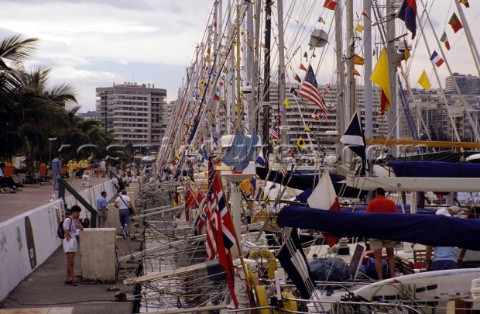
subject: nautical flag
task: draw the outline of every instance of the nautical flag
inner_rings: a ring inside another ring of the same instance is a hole
[[[307,52],[306,53],[305,51],[303,56],[306,60],[308,57],[308,56]]]
[[[353,67],[353,71],[352,69],[354,75],[359,76],[361,76],[359,72],[354,68]]]
[[[291,233],[278,252],[276,257],[277,257],[281,265],[300,293],[303,299],[310,299],[315,287],[313,276],[308,265],[305,254],[302,248],[296,229],[292,229]]]
[[[208,210],[211,216],[215,216],[214,223],[209,223],[209,228],[212,229],[215,236],[216,248],[215,255],[218,256],[218,260],[226,272],[227,280],[231,296],[236,308],[238,308],[238,303],[235,292],[234,285],[234,271],[233,260],[231,250],[236,243],[236,236],[232,219],[225,200],[222,189],[222,184],[220,178],[214,169],[212,160],[210,158],[208,168],[208,195],[207,199],[208,205]]]
[[[335,10],[335,8],[337,4],[334,0],[325,0],[324,4],[323,6],[328,9],[333,10]]]
[[[193,227],[193,231],[195,236],[199,235],[203,233],[203,229],[205,225],[206,220],[206,216],[202,211],[197,217]]]
[[[305,65],[301,64],[300,65],[299,69],[304,71],[308,71],[307,70],[304,66]]]
[[[325,20],[321,17],[320,17],[318,21],[319,23],[326,24]]]
[[[261,150],[258,156],[257,155],[256,163],[263,167],[265,167],[266,163],[265,164],[265,159],[263,155],[263,151]]]
[[[435,50],[430,58],[431,61],[438,67],[440,67],[444,62],[444,60],[438,55],[436,51]]]
[[[397,17],[404,21],[408,30],[411,31],[412,35],[412,39],[415,37],[416,33],[416,15],[417,11],[416,2],[415,0],[404,0],[404,1],[397,15]]]
[[[216,93],[213,98],[214,101],[219,101],[220,99],[220,98]]]
[[[450,45],[446,32],[444,32],[440,39],[441,42],[444,42],[445,46],[447,50],[450,50]]]
[[[364,29],[364,28],[359,22],[355,28],[355,31],[359,33],[362,33]]]
[[[295,73],[294,79],[300,83],[301,83],[301,81],[300,77],[296,74]]]
[[[370,20],[370,18],[366,12],[367,11],[363,11],[362,14],[363,16]]]
[[[325,105],[323,99],[318,90],[318,86],[313,69],[310,64],[309,66],[306,75],[300,88],[300,97],[305,98],[315,103],[323,112],[325,117],[327,113]]]
[[[270,138],[274,139],[275,140],[280,141],[280,138],[278,132],[278,126],[275,122],[272,127],[269,131],[269,134]]]
[[[355,54],[353,57],[353,61],[355,65],[364,65],[365,61],[364,63],[364,58]]]
[[[426,70],[423,70],[420,77],[419,76],[418,82],[424,89],[428,91],[431,87],[431,84],[427,75],[425,71]]]
[[[466,8],[469,8],[469,4],[468,0],[460,0],[460,3],[464,5],[465,5]]]
[[[463,28],[463,26],[458,18],[455,13],[453,13],[448,23],[450,24],[454,32],[455,33],[459,31],[459,30]]]
[[[405,39],[404,41],[404,59],[405,61],[409,59],[411,57],[407,42],[406,41]]]
[[[385,46],[382,50],[381,54],[377,63],[374,70],[371,75],[370,80],[371,81],[379,86],[382,90],[380,101],[380,112],[382,116],[386,110],[390,107],[390,85],[389,70],[388,59]]]
[[[306,132],[310,132],[311,130],[309,126],[310,125],[305,125],[304,131],[305,129]]]
[[[344,144],[362,159],[362,165],[361,174],[364,174],[366,169],[366,158],[365,147],[366,147],[364,134],[363,129],[361,125],[360,118],[358,111],[356,111],[351,120],[350,123],[345,132],[341,137],[340,142]]]
[[[291,87],[289,91],[291,93],[296,96],[298,96],[298,94],[295,88],[293,87]]]
[[[321,118],[319,117],[316,110],[314,110],[314,112],[312,114],[312,118],[317,121]]]
[[[306,144],[302,137],[299,137],[296,143],[299,148],[302,149]]]
[[[286,99],[285,97],[284,104],[288,109],[290,107],[290,103],[287,97]]]
[[[317,185],[310,196],[307,200],[308,205],[313,208],[328,210],[340,211],[340,204],[328,171],[325,171],[320,179],[319,183]],[[323,233],[325,239],[330,248],[338,242],[338,237],[334,235],[326,233]]]

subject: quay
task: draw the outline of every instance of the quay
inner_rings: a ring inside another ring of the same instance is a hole
[[[114,282],[90,281],[83,280],[80,247],[75,257],[75,270],[78,286],[65,285],[66,257],[60,240],[56,235],[57,225],[48,220],[43,221],[43,216],[52,216],[63,203],[59,200],[53,201],[54,191],[51,181],[32,185],[25,185],[17,189],[17,193],[0,193],[0,294],[0,313],[62,313],[86,314],[97,313],[132,313],[138,311],[135,293],[136,287],[123,285],[125,274],[134,273],[139,265],[127,262],[117,266]],[[80,194],[91,196],[89,202],[95,207],[93,195],[101,192],[109,184],[113,186],[110,179],[91,177],[91,186],[82,186],[80,179],[68,183]],[[114,247],[118,258],[142,250],[142,242],[118,236],[118,228]],[[32,252],[27,235],[23,236],[23,221],[29,220],[35,232],[35,245]],[[116,196],[116,188],[106,196],[112,203]],[[22,259],[30,259],[31,268],[22,266]],[[11,287],[6,286],[13,280],[18,280],[18,285]],[[83,208],[81,218],[90,215]],[[32,264],[32,253],[36,256],[36,262]],[[17,224],[13,233],[11,224]],[[118,214],[111,217],[118,220]],[[39,231],[34,229],[46,229]]]

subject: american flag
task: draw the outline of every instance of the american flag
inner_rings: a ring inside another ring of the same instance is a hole
[[[269,134],[270,138],[274,139],[275,140],[280,141],[280,138],[278,132],[278,126],[275,122],[269,131]]]
[[[214,169],[212,159],[210,159],[208,166],[208,193],[207,200],[208,204],[207,213],[208,220],[207,233],[207,253],[209,259],[213,259],[217,256],[220,264],[225,270],[228,284],[231,296],[236,308],[238,308],[238,303],[234,288],[234,273],[233,260],[231,250],[237,241],[236,238],[233,222],[228,209],[226,201],[223,194],[221,180],[217,173]]]
[[[306,75],[301,85],[300,90],[300,94],[299,92],[300,97],[307,99],[315,103],[323,112],[325,117],[327,116],[326,107],[323,98],[318,90],[318,86],[313,69],[310,64],[309,66]]]

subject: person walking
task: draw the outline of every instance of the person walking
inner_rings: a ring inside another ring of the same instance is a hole
[[[96,206],[98,214],[98,228],[102,228],[106,225],[105,224],[107,217],[108,212],[107,205],[107,201],[106,197],[107,195],[106,191],[102,191],[100,196],[97,200],[96,202]]]
[[[63,240],[63,248],[67,258],[67,269],[66,274],[65,283],[74,286],[78,286],[75,282],[74,268],[74,264],[75,254],[77,250],[78,246],[78,242],[77,237],[82,229],[83,231],[83,226],[79,220],[81,209],[78,205],[74,205],[71,209],[71,213],[69,217],[65,218],[63,225],[65,237]]]
[[[130,237],[129,232],[129,227],[132,214],[133,215],[135,215],[135,210],[131,203],[130,197],[127,195],[127,191],[123,190],[121,194],[116,200],[114,206],[119,209],[119,215],[120,221],[123,231],[123,232],[126,237]]]
[[[382,251],[385,246],[387,254],[388,266],[390,273],[391,278],[395,277],[395,260],[394,249],[397,244],[397,241],[378,239],[370,238],[370,248],[374,251],[375,267],[377,273],[378,281],[383,279],[382,255]],[[376,198],[371,200],[368,205],[367,209],[367,213],[397,213],[396,204],[390,200],[385,197],[385,190],[380,187],[376,189]]]
[[[54,190],[58,190],[59,188],[59,184],[58,179],[61,178],[62,174],[62,163],[61,156],[59,155],[54,159],[52,161],[52,174],[54,186]]]

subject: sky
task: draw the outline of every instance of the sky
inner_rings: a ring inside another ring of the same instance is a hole
[[[26,37],[36,37],[40,39],[35,55],[26,63],[27,69],[36,65],[42,65],[51,69],[50,80],[52,84],[65,83],[70,84],[76,91],[80,112],[95,111],[95,87],[108,87],[125,82],[150,83],[167,90],[167,100],[175,100],[187,67],[192,63],[196,46],[202,39],[213,5],[213,0],[25,0],[0,1],[0,37],[22,34]]]
[[[69,83],[76,91],[80,112],[95,111],[95,87],[108,87],[126,82],[148,83],[167,90],[167,101],[174,100],[185,76],[185,72],[194,59],[195,47],[202,41],[214,0],[0,0],[0,37],[21,33],[28,37],[40,38],[36,53],[27,64],[27,69],[36,65],[42,65],[51,69],[50,83]],[[472,60],[463,30],[454,34],[447,22],[455,9],[452,0],[433,1],[417,0],[417,3],[426,2],[437,35],[425,30],[432,50],[439,49],[433,38],[440,37],[443,30],[447,31],[452,48],[448,55],[454,72],[478,75]],[[415,60],[408,69],[411,86],[419,88],[417,79],[425,69],[434,87],[438,87],[428,55],[418,30],[416,43]],[[480,44],[479,35],[474,31],[480,27],[480,6],[477,1],[471,1],[471,8],[465,10],[476,41]],[[335,81],[336,63],[322,61],[327,67],[317,73],[317,79],[321,85]],[[321,15],[329,22],[333,14],[318,3],[312,18],[316,22]],[[297,52],[297,68],[307,45],[306,40]],[[438,69],[441,83],[448,75],[447,66]],[[361,17],[362,1],[354,1],[356,15]],[[293,81],[293,73],[287,73],[288,80]],[[328,54],[334,56],[333,43]],[[329,28],[330,22],[319,27]],[[307,6],[305,0],[301,0],[302,5]],[[410,36],[405,37],[411,42]]]

